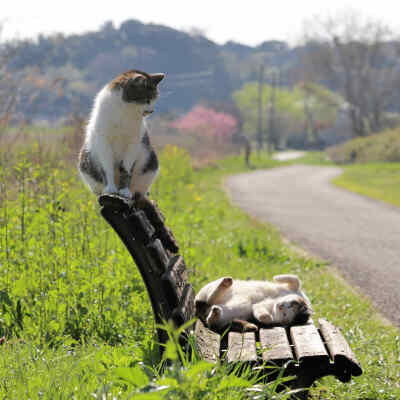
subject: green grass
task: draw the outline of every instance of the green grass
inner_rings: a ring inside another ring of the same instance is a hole
[[[389,162],[400,162],[400,127],[398,127],[364,137],[359,137],[332,147],[327,150],[327,152],[333,161],[340,164],[356,163]]]
[[[315,151],[308,151],[303,157],[293,160],[292,163],[294,164],[298,164],[317,165],[333,165],[333,163],[325,152]]]
[[[15,156],[13,165],[8,164],[0,169],[0,336],[3,342],[1,348],[0,397],[6,399],[86,399],[90,398],[119,399],[223,399],[262,398],[262,390],[272,398],[275,386],[259,387],[255,378],[228,376],[225,364],[212,367],[198,360],[181,364],[176,361],[162,369],[158,360],[151,309],[142,280],[123,245],[99,215],[96,200],[81,183],[75,170],[60,161],[52,160],[51,164],[30,162],[38,158],[33,154]],[[364,374],[346,386],[330,378],[324,379],[313,391],[316,399],[400,399],[400,354],[399,331],[381,321],[367,300],[362,299],[318,261],[302,257],[286,246],[275,229],[255,221],[230,204],[220,185],[225,176],[245,170],[243,159],[231,157],[207,168],[193,171],[187,154],[176,148],[166,148],[161,157],[162,172],[152,188],[152,197],[156,199],[177,239],[190,272],[190,280],[197,290],[208,281],[229,274],[237,278],[269,279],[277,273],[296,273],[300,275],[316,312],[315,318],[322,316],[341,327],[364,369]],[[253,166],[266,168],[280,165],[261,153],[252,159]],[[166,353],[176,359],[176,348],[171,345]],[[288,398],[284,393],[273,398]]]
[[[381,200],[396,206],[400,206],[400,163],[373,163],[369,164],[358,164],[345,167],[344,173],[332,182],[337,185],[351,191],[379,200]]]

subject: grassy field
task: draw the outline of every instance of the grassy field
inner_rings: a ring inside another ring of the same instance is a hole
[[[81,183],[74,168],[55,157],[46,160],[35,145],[30,151],[13,156],[13,163],[0,164],[0,337],[1,342],[0,397],[4,399],[206,399],[260,399],[267,393],[272,399],[274,386],[260,388],[255,381],[226,375],[226,366],[213,367],[198,360],[181,363],[176,362],[163,370],[158,359],[150,304],[139,274],[122,244],[99,215],[96,200]],[[323,316],[341,327],[364,369],[364,374],[346,386],[330,378],[324,379],[313,391],[314,399],[400,399],[400,342],[399,331],[381,321],[368,302],[355,293],[318,261],[301,257],[283,243],[278,233],[270,226],[258,223],[230,205],[220,185],[224,176],[245,170],[243,159],[230,157],[210,167],[194,170],[186,153],[174,146],[164,149],[161,158],[162,172],[152,189],[152,197],[156,199],[177,239],[190,271],[190,280],[197,290],[207,282],[223,275],[231,275],[238,278],[269,279],[276,273],[296,273],[301,276],[316,313],[315,318]],[[251,161],[257,167],[271,167],[279,165],[264,155],[255,156]],[[173,346],[167,350],[172,359],[177,355]],[[283,399],[288,397],[283,393],[273,398]]]
[[[400,163],[372,163],[368,164],[357,164],[345,167],[344,173],[333,181],[336,185],[357,193],[398,206],[400,207]]]

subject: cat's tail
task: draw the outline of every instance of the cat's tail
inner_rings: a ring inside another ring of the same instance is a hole
[[[284,275],[277,275],[273,277],[273,280],[278,283],[282,283],[287,284],[289,290],[296,291],[300,291],[301,287],[301,282],[297,276],[295,275],[286,274]]]

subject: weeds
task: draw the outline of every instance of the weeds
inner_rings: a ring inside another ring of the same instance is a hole
[[[172,361],[167,365],[159,363],[150,304],[142,279],[123,245],[100,217],[95,197],[83,186],[75,170],[61,157],[48,160],[42,155],[40,164],[36,161],[38,149],[34,148],[14,157],[12,162],[0,165],[0,344],[0,397],[10,399],[86,399],[90,398],[209,399],[287,398],[288,392],[276,393],[275,384],[261,385],[255,371],[247,370],[240,376],[231,372],[223,362],[213,366],[204,363],[198,358],[184,359],[173,340],[167,353]],[[243,171],[244,161],[232,156],[215,165],[195,171],[186,152],[174,147],[168,147],[161,154],[161,174],[152,188],[152,197],[157,200],[180,244],[181,251],[190,270],[190,280],[197,289],[207,282],[228,274],[238,278],[269,279],[277,273],[299,273],[316,312],[342,327],[366,372],[352,384],[344,386],[331,379],[326,380],[313,391],[327,399],[394,398],[400,393],[398,364],[399,354],[398,331],[384,325],[376,318],[370,306],[353,294],[315,261],[299,257],[285,246],[274,229],[251,220],[238,210],[230,206],[219,185],[224,174]],[[266,168],[280,165],[262,154],[254,157],[253,165]],[[377,397],[383,389],[386,397]]]

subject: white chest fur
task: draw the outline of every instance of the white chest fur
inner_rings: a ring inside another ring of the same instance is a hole
[[[117,158],[121,158],[128,149],[131,151],[135,144],[139,144],[140,140],[144,133],[143,106],[128,104],[122,101],[119,91],[112,91],[106,86],[97,95],[87,128],[86,140],[90,143],[91,150],[100,154],[104,150],[103,146],[109,146],[112,150],[113,155]]]

